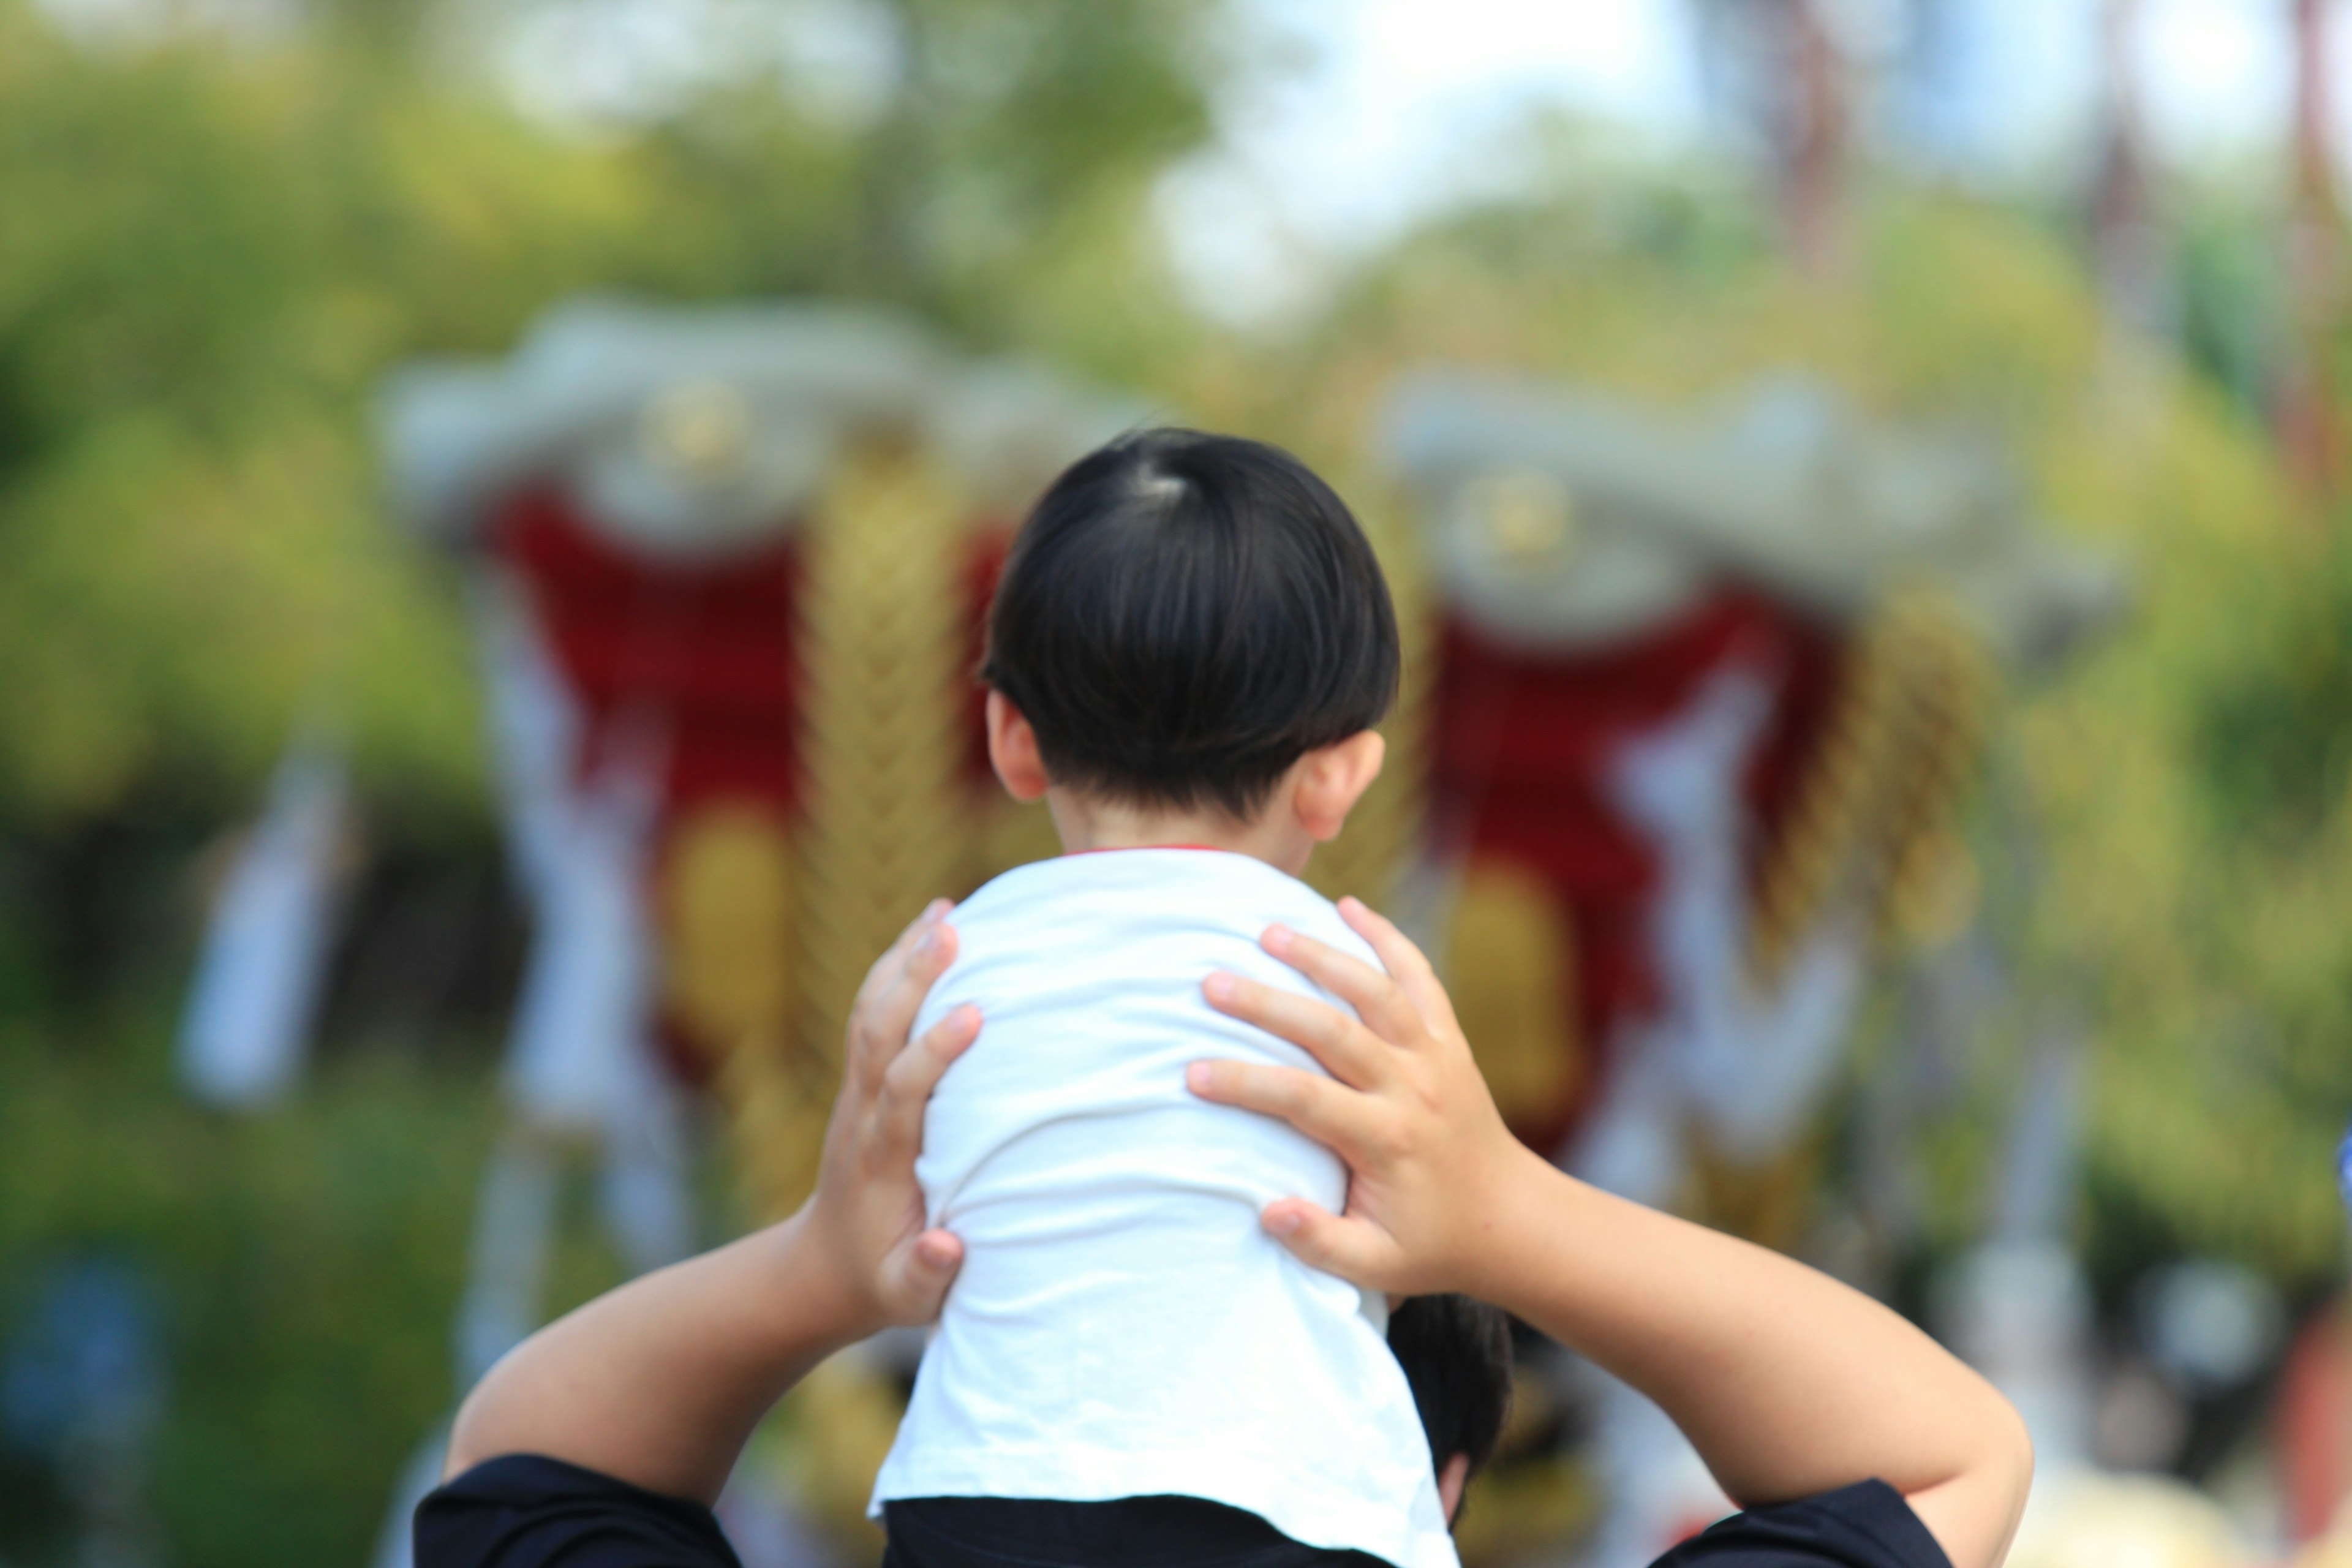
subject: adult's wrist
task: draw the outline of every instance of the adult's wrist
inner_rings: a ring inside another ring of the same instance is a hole
[[[1477,1222],[1465,1292],[1525,1319],[1549,1298],[1546,1286],[1562,1251],[1562,1216],[1584,1188],[1537,1152],[1514,1139],[1492,1184],[1482,1218]]]
[[[856,1274],[838,1237],[831,1236],[813,1199],[793,1216],[758,1234],[777,1306],[776,1321],[795,1352],[819,1358],[872,1335],[886,1325],[874,1293]]]

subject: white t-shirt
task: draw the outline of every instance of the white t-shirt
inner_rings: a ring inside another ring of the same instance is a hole
[[[1134,849],[1066,857],[1017,868],[987,884],[953,912],[960,954],[929,995],[918,1030],[968,1001],[984,1015],[979,1041],[947,1071],[929,1104],[918,1173],[932,1221],[961,1237],[967,1256],[923,1355],[908,1409],[877,1484],[873,1501],[947,1495],[1094,1501],[1144,1495],[1192,1495],[1250,1511],[1305,1544],[1367,1552],[1402,1568],[1458,1568],[1412,1394],[1385,1341],[1385,1300],[1299,1263],[1261,1229],[1259,1212],[1274,1199],[1301,1195],[1338,1213],[1348,1180],[1339,1158],[1279,1121],[1196,1099],[1183,1082],[1187,1064],[1209,1057],[1320,1069],[1305,1051],[1210,1009],[1200,984],[1215,968],[1343,1005],[1259,947],[1260,933],[1276,921],[1375,964],[1371,951],[1312,889],[1252,857],[1203,849]]]

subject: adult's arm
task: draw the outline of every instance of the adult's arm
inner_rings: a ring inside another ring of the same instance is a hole
[[[926,992],[955,955],[944,902],[931,907],[873,967],[860,993],[846,1041],[844,1086],[830,1120],[814,1193],[792,1218],[607,1293],[536,1333],[500,1361],[465,1401],[455,1424],[446,1473],[453,1476],[505,1454],[534,1454],[560,1459],[661,1494],[709,1502],[716,1499],[757,1421],[807,1370],[834,1351],[887,1326],[933,1319],[963,1256],[952,1235],[925,1228],[925,1208],[912,1173],[926,1100],[945,1068],[978,1035],[978,1013],[961,1007],[911,1043],[908,1030]]]
[[[1307,1048],[1331,1075],[1226,1061],[1195,1063],[1190,1081],[1202,1097],[1277,1116],[1339,1152],[1352,1173],[1345,1215],[1333,1215],[1300,1199],[1270,1205],[1264,1224],[1302,1259],[1369,1289],[1408,1294],[1457,1290],[1498,1304],[1655,1399],[1689,1438],[1727,1493],[1744,1509],[1787,1501],[1875,1478],[1899,1490],[1958,1568],[1995,1568],[2005,1553],[2031,1482],[2032,1452],[2021,1418],[1991,1386],[1897,1314],[1827,1277],[1773,1252],[1617,1198],[1570,1178],[1518,1142],[1503,1125],[1444,992],[1426,960],[1392,925],[1353,900],[1341,911],[1379,953],[1387,973],[1277,926],[1266,933],[1265,948],[1349,1003],[1358,1016],[1226,973],[1204,986],[1212,1005]]]

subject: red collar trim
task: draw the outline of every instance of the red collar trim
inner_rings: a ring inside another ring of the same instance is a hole
[[[1191,843],[1173,843],[1149,845],[1105,847],[1081,851],[1066,852],[1066,857],[1126,852],[1139,850],[1180,850],[1217,853],[1240,853],[1224,849],[1219,847]]]

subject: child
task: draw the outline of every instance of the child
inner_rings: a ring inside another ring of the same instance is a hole
[[[991,616],[985,679],[990,757],[1012,795],[1047,802],[1066,854],[999,877],[957,909],[960,955],[930,994],[918,1029],[962,1004],[980,1005],[986,1036],[946,1073],[929,1106],[918,1172],[933,1225],[953,1229],[968,1248],[874,1497],[901,1564],[964,1560],[1046,1534],[1088,1544],[1085,1561],[1306,1563],[1358,1552],[1403,1568],[1455,1568],[1444,1504],[1406,1378],[1384,1340],[1386,1299],[1303,1266],[1260,1228],[1260,1209],[1286,1195],[1342,1208],[1348,1177],[1335,1155],[1285,1125],[1207,1104],[1186,1090],[1186,1065],[1209,1057],[1313,1067],[1307,1052],[1210,1009],[1200,985],[1217,968],[1313,996],[1317,988],[1260,949],[1259,935],[1276,921],[1376,964],[1371,950],[1297,876],[1378,774],[1400,657],[1393,612],[1373,552],[1339,497],[1286,453],[1237,438],[1160,429],[1125,437],[1074,465],[1042,499],[1013,545]]]

